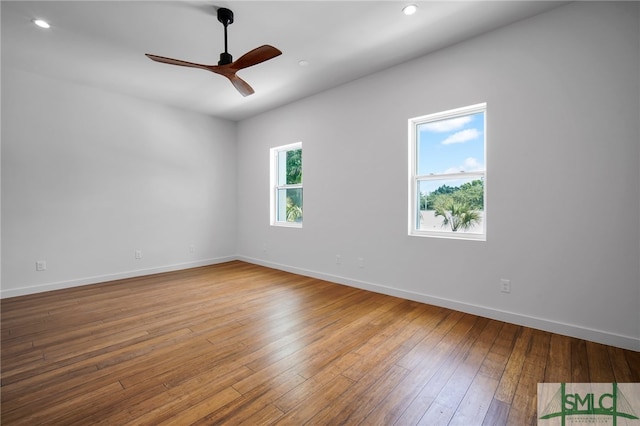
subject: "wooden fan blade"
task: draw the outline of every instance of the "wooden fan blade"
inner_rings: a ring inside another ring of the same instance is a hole
[[[154,61],[162,63],[188,67],[199,68],[207,70],[212,71],[212,66],[194,63],[181,60],[154,55],[148,54],[144,54],[148,57]]]
[[[268,60],[278,56],[282,54],[280,50],[272,46],[268,45],[263,45],[248,52],[232,63],[228,67],[238,70],[252,66]]]
[[[245,81],[239,77],[235,74],[227,75],[227,76],[236,89],[245,97],[250,95],[254,93],[254,89]]]
[[[238,91],[245,97],[254,93],[253,88],[245,81],[236,75],[237,70],[265,61],[281,54],[279,50],[269,46],[262,46],[251,51],[244,55],[236,62],[229,64],[220,66],[216,65],[207,65],[195,63],[149,54],[144,55],[157,62],[181,66],[204,69],[227,77]],[[241,61],[239,68],[236,68],[235,63]]]

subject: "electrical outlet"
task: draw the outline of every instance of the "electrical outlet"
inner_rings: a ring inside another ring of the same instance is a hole
[[[503,293],[510,293],[511,291],[511,285],[510,280],[506,279],[501,279],[500,282],[500,291]]]
[[[46,261],[36,261],[36,271],[45,271],[46,269]]]
[[[190,244],[192,245],[189,245],[189,252],[191,253],[195,253],[196,249],[195,245],[194,244]]]
[[[358,267],[360,268],[364,268],[364,258],[360,257],[359,259],[358,257]]]
[[[142,259],[142,251],[140,250],[135,250],[135,259]]]
[[[336,255],[336,259],[335,263],[338,265],[342,264],[341,263],[341,255],[337,254],[339,255]]]

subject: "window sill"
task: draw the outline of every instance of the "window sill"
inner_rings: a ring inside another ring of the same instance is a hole
[[[271,223],[271,226],[289,228],[302,228],[303,224],[302,223],[292,222],[275,222]]]
[[[459,232],[447,232],[425,231],[421,231],[415,230],[411,232],[410,231],[409,236],[414,237],[420,237],[457,240],[484,241],[486,241],[486,234],[475,234]]]

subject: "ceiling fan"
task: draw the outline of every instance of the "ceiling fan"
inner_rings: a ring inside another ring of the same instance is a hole
[[[283,54],[279,49],[269,45],[264,45],[256,48],[246,53],[234,62],[232,56],[227,52],[227,27],[234,22],[233,12],[225,8],[218,8],[217,13],[218,21],[222,23],[224,27],[224,39],[225,51],[220,54],[220,59],[217,65],[208,65],[200,64],[149,54],[144,54],[154,61],[169,64],[204,69],[224,76],[229,79],[234,86],[244,97],[254,93],[253,88],[246,82],[235,74],[240,70],[255,65]]]

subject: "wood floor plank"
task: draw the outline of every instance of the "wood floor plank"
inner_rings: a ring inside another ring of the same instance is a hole
[[[459,364],[431,405],[427,410],[420,420],[419,424],[424,424],[428,425],[437,424],[448,424],[457,412],[459,405],[469,389],[481,365],[501,328],[501,324],[496,321],[490,321],[472,344],[465,356],[465,362]],[[460,410],[461,415],[464,416],[464,411]],[[485,413],[481,413],[483,418]]]
[[[491,403],[499,382],[499,375],[495,370],[499,371],[503,371],[507,359],[503,357],[502,361],[498,360],[495,355],[503,341],[497,338],[503,333],[506,324],[495,322],[493,324],[496,329],[497,336],[491,343],[489,339],[481,340],[481,344],[490,344],[479,368],[472,381],[468,387],[460,386],[460,391],[465,390],[464,396],[460,403],[452,414],[452,418],[449,424],[462,426],[479,422],[479,419],[484,419]],[[482,351],[482,345],[478,348]],[[498,367],[501,363],[502,368]]]
[[[510,408],[510,404],[508,404],[495,398],[494,397],[485,416],[482,423],[482,426],[502,426],[507,425],[507,421]]]
[[[452,336],[459,336],[463,335],[465,330],[471,327],[474,318],[465,315],[459,312],[455,312],[449,311],[444,317],[438,318],[431,331],[424,339],[413,347],[411,351],[400,360],[398,364],[403,367],[412,370],[417,366],[424,362],[424,358],[431,355],[433,347],[443,340],[446,335],[454,328]],[[452,338],[449,342],[454,342]]]
[[[551,335],[549,351],[547,355],[548,357],[546,364],[544,382],[553,383],[572,382],[571,359],[571,339],[567,337],[554,334],[555,335]]]
[[[263,408],[264,409],[259,410],[243,421],[236,423],[240,426],[270,425],[274,424],[281,419],[284,414],[283,412],[273,405],[270,404]]]
[[[571,366],[572,372],[571,382],[578,383],[585,383],[590,382],[587,347],[586,341],[578,339],[571,339]]]
[[[495,398],[507,404],[511,404],[521,375],[527,348],[530,346],[533,330],[528,328],[520,328],[513,348],[496,392]]]
[[[241,262],[233,262],[0,300],[1,346],[1,413],[3,425],[142,425],[173,424],[294,425],[309,424],[416,425],[535,425],[537,382],[640,381],[640,353],[558,335]]]
[[[638,378],[633,376],[632,370],[629,365],[623,349],[613,347],[609,346],[607,348],[615,377],[615,381],[619,383],[630,383],[637,382],[640,380]]]
[[[85,407],[106,401],[108,396],[121,390],[122,388],[118,382],[114,382],[94,390],[75,397],[63,400],[56,404],[49,404],[45,406],[39,406],[37,410],[27,410],[19,412],[13,411],[6,413],[3,411],[2,416],[3,424],[31,425],[54,424],[64,424],[68,422],[68,418],[72,415],[82,411]]]
[[[313,392],[307,395],[307,397],[278,420],[275,424],[284,425],[301,425],[310,422],[313,424],[323,424],[325,420],[322,417],[322,413],[327,410],[331,411],[330,418],[334,419],[335,401],[341,399],[343,395],[351,389],[354,383],[353,381],[343,376],[338,375],[333,380],[318,388]],[[313,403],[304,403],[309,400]]]
[[[309,395],[313,394],[317,389],[325,387],[328,383],[333,381],[339,376],[343,375],[343,372],[356,363],[362,357],[354,352],[350,352],[334,362],[329,364],[313,376],[302,382],[297,386],[284,394],[273,403],[281,412],[286,413],[309,398]]]
[[[305,380],[294,369],[290,369],[272,377],[267,381],[251,389],[223,407],[211,413],[193,424],[203,425],[237,423],[243,422],[263,411],[273,401],[277,399],[297,386]]]
[[[162,384],[137,386],[126,388],[111,399],[110,404],[100,411],[94,412],[86,419],[89,424],[97,423],[106,425],[131,423],[136,424],[141,424],[143,418],[154,424],[163,421],[169,421],[176,416],[180,416],[192,407],[206,405],[211,408],[206,414],[219,407],[221,402],[228,403],[228,397],[237,393],[228,390],[234,382],[246,376],[249,370],[242,366],[236,366],[225,371],[213,370],[201,374],[195,375],[190,379],[176,386],[167,386]],[[105,416],[105,411],[111,414]]]
[[[525,354],[522,371],[517,385],[507,420],[507,424],[520,425],[534,425],[538,424],[536,414],[537,409],[536,402],[537,384],[543,382],[547,356],[549,349],[550,334],[538,330],[534,330]]]
[[[592,342],[586,342],[590,381],[599,383],[614,382],[615,380],[615,375],[611,363],[607,347],[604,345]]]
[[[66,383],[76,378],[80,381],[88,376],[91,378],[104,376],[107,372],[103,369],[103,364],[135,358],[137,363],[143,363],[147,362],[146,356],[152,353],[159,348],[174,345],[179,338],[192,333],[187,328],[166,335],[132,343],[128,346],[120,346],[102,352],[91,357],[84,356],[74,360],[70,359],[59,362],[50,362],[43,365],[35,364],[31,370],[22,371],[18,374],[12,376],[12,372],[6,372],[11,380],[3,380],[2,393],[2,402],[13,399],[17,396],[32,393],[33,389],[54,388],[62,381]],[[128,366],[123,370],[130,374],[132,370]]]
[[[215,394],[215,396],[204,400],[194,405],[190,405],[183,409],[176,409],[175,405],[168,407],[163,407],[165,411],[172,414],[177,412],[178,414],[172,416],[165,420],[161,420],[155,412],[149,412],[150,424],[173,425],[178,426],[192,423],[197,421],[241,396],[234,388],[228,387]],[[145,423],[143,419],[137,419],[141,423]],[[190,394],[187,398],[191,398]]]
[[[478,374],[467,389],[464,398],[460,403],[448,424],[451,426],[465,426],[477,424],[486,417],[492,402],[494,394],[499,382],[498,380],[481,374]]]
[[[479,374],[499,381],[503,375],[510,355],[513,349],[515,343],[518,326],[510,324],[503,323],[500,331],[481,366]]]
[[[434,402],[438,405],[442,402],[436,399],[460,364],[466,357],[477,338],[489,322],[486,318],[468,317],[471,321],[469,326],[462,330],[463,333],[453,334],[454,328],[451,332],[447,334],[447,339],[458,343],[438,367],[437,371],[421,389],[402,415],[398,421],[401,424],[419,424],[427,411],[428,411]],[[447,405],[444,401],[442,405]]]
[[[628,365],[632,368],[629,375],[631,378],[630,382],[640,382],[640,368],[637,367],[640,365],[640,352],[630,351],[626,350],[624,352]]]
[[[450,312],[442,318],[431,318],[431,322],[425,324],[428,331],[422,341],[409,351],[409,353],[401,358],[397,365],[407,368],[411,373],[405,377],[401,383],[392,390],[384,401],[369,414],[367,422],[379,422],[379,424],[393,424],[402,417],[407,408],[444,363],[459,342],[445,337],[451,333],[458,336],[473,325],[474,319],[473,317],[454,312]],[[409,370],[408,365],[414,366]],[[421,354],[420,358],[416,354]],[[412,364],[417,360],[417,364]]]

